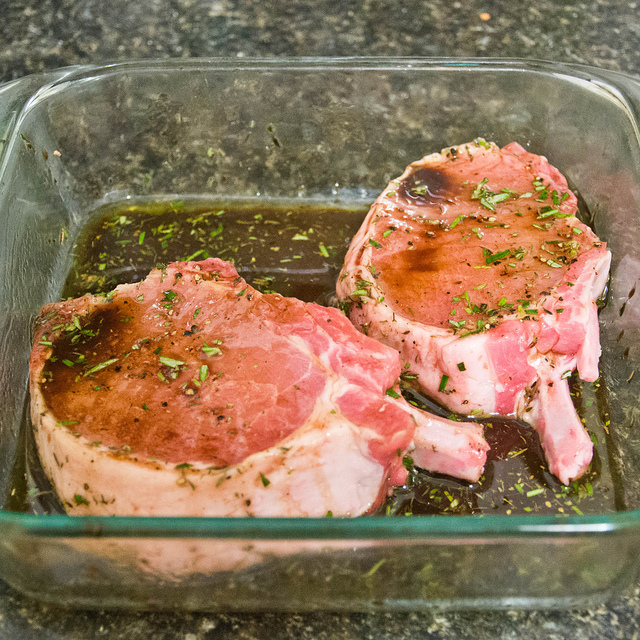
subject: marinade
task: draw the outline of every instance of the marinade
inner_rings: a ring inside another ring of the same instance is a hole
[[[350,206],[320,202],[263,201],[227,202],[186,198],[161,201],[129,200],[107,205],[96,211],[75,240],[71,264],[61,297],[70,299],[89,293],[105,293],[119,284],[141,281],[154,267],[178,260],[198,260],[215,256],[233,262],[242,278],[263,293],[274,292],[325,305],[335,305],[335,284],[349,244],[369,209],[361,204]],[[565,487],[548,472],[537,434],[525,423],[503,418],[482,420],[491,449],[483,476],[474,484],[415,468],[409,454],[403,460],[409,472],[407,483],[394,491],[374,514],[378,516],[409,516],[441,514],[567,514],[606,513],[617,509],[616,494],[607,459],[608,422],[607,394],[600,381],[585,384],[574,374],[570,382],[574,404],[594,443],[594,458],[585,476]],[[40,513],[63,511],[39,466],[26,411],[22,451],[15,464],[13,488],[5,508]],[[425,397],[410,378],[401,381],[404,395],[415,406],[444,416],[457,418]]]

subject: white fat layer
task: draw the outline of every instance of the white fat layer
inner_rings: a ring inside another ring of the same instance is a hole
[[[324,516],[330,511],[337,516],[355,516],[366,512],[376,501],[384,484],[386,469],[369,455],[367,434],[359,430],[340,413],[334,401],[346,390],[343,381],[336,376],[329,379],[305,424],[277,445],[251,455],[240,463],[222,470],[206,469],[200,465],[176,470],[175,465],[136,459],[135,452],[119,457],[103,446],[91,446],[87,438],[74,436],[66,427],[57,424],[36,386],[33,390],[33,416],[36,427],[35,435],[42,464],[61,499],[73,514],[120,515],[128,514],[186,516]]]

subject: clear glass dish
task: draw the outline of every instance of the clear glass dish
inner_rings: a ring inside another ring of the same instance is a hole
[[[436,607],[559,607],[598,601],[625,588],[636,576],[640,559],[640,442],[637,395],[640,378],[632,375],[640,360],[640,307],[633,295],[640,272],[640,83],[631,77],[579,66],[510,60],[375,59],[219,60],[163,61],[72,68],[19,80],[0,87],[0,492],[0,577],[16,588],[41,599],[77,606],[236,610],[391,610]],[[580,193],[598,234],[609,243],[614,259],[606,307],[601,311],[601,387],[593,413],[603,426],[604,459],[611,477],[616,511],[595,514],[374,517],[351,519],[259,519],[88,517],[12,512],[25,458],[28,364],[32,319],[43,303],[59,298],[71,263],[73,241],[105,206],[125,201],[212,198],[223,200],[316,202],[358,208],[370,202],[409,162],[442,147],[481,137],[502,144],[515,140],[550,159]]]

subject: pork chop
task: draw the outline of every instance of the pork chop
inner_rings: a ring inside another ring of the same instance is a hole
[[[563,176],[542,157],[528,152],[515,142],[501,148],[480,139],[427,156],[409,166],[376,200],[350,246],[337,285],[338,296],[355,325],[365,333],[398,350],[404,365],[410,368],[425,391],[442,404],[463,415],[476,416],[490,415],[517,416],[537,428],[550,469],[565,485],[585,472],[592,457],[592,443],[572,405],[567,378],[576,367],[583,380],[592,381],[598,377],[599,335],[596,301],[607,281],[611,254],[590,228],[576,218],[577,200]]]
[[[175,263],[162,270],[155,269],[142,283],[122,285],[106,297],[89,295],[42,308],[31,359],[32,420],[42,465],[69,513],[160,515],[268,516],[355,516],[376,508],[392,484],[402,484],[407,476],[401,458],[413,440],[417,422],[424,454],[417,456],[432,469],[477,480],[484,464],[487,448],[477,425],[434,420],[412,408],[394,389],[401,370],[396,351],[359,333],[340,311],[273,294],[261,294],[240,278],[231,263],[210,259],[202,262]]]

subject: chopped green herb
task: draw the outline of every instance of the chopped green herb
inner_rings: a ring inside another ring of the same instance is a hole
[[[205,342],[202,347],[202,351],[208,356],[215,355],[220,355],[222,352],[220,348],[214,346],[210,346]]]
[[[382,245],[373,239],[371,238],[369,238],[369,243],[375,248],[381,248]]]
[[[466,367],[463,361],[457,364],[457,366],[458,370],[462,372],[466,371]]]
[[[477,146],[481,146],[487,149],[491,149],[491,144],[482,138],[477,138],[473,141]]]
[[[439,388],[439,392],[444,392],[448,382],[449,378],[450,377],[445,374],[443,374],[440,381]]]
[[[560,212],[560,210],[549,206],[545,206],[540,209],[537,219],[542,219],[551,217],[558,218],[571,217],[573,214]]]
[[[540,191],[544,189],[545,187],[544,183],[542,182],[541,178],[537,177],[533,182],[533,185],[536,191]]]
[[[189,256],[184,258],[183,262],[188,262],[192,261],[197,257],[201,255],[206,253],[207,254],[203,256],[204,258],[208,257],[208,253],[204,252],[206,251],[202,249],[195,252]]]
[[[167,366],[172,368],[176,368],[181,366],[185,364],[185,363],[186,362],[175,359],[167,357],[161,356],[160,355],[159,359],[161,363]]]
[[[514,191],[510,189],[504,188],[498,193],[489,190],[485,188],[485,186],[489,180],[485,177],[476,187],[472,193],[471,198],[480,200],[480,204],[487,209],[495,213],[495,205],[496,205],[512,197],[518,197],[518,194]]]
[[[113,358],[96,365],[84,373],[85,377],[92,374],[104,369],[118,361],[118,358]]]
[[[374,565],[368,572],[364,574],[364,577],[367,578],[372,577],[380,568],[386,561],[386,560],[387,559],[383,558]]]
[[[472,193],[472,199],[480,199],[482,196],[484,191],[484,187],[488,182],[488,178],[484,177],[481,181],[475,188]]]
[[[199,378],[200,382],[205,382],[209,374],[209,370],[207,365],[205,365],[207,364],[201,365],[199,372]]]
[[[476,326],[475,330],[463,332],[460,337],[463,338],[472,335],[478,334],[483,332],[491,326],[489,324],[485,324],[483,320],[480,319],[476,321]]]
[[[270,485],[271,483],[269,479],[261,472],[260,471],[259,475],[261,479],[263,486],[266,487]]]
[[[145,411],[148,411],[149,409],[149,407],[145,404],[147,403],[143,403],[142,405],[142,409]]]
[[[327,249],[323,243],[319,243],[319,250],[322,256],[326,258],[329,258],[329,253]]]
[[[386,395],[396,399],[402,397],[392,388],[390,388],[386,390]]]
[[[85,498],[79,494],[75,494],[74,497],[74,501],[77,506],[84,505],[88,505],[91,503]]]
[[[509,249],[493,254],[486,256],[485,261],[487,265],[489,265],[495,262],[502,260],[510,255],[510,250]]]
[[[449,229],[453,229],[467,217],[467,216],[462,214],[458,216],[450,223]]]
[[[526,496],[528,497],[532,497],[544,493],[544,489],[542,488],[537,488],[539,489],[535,489],[528,491],[527,490]]]

